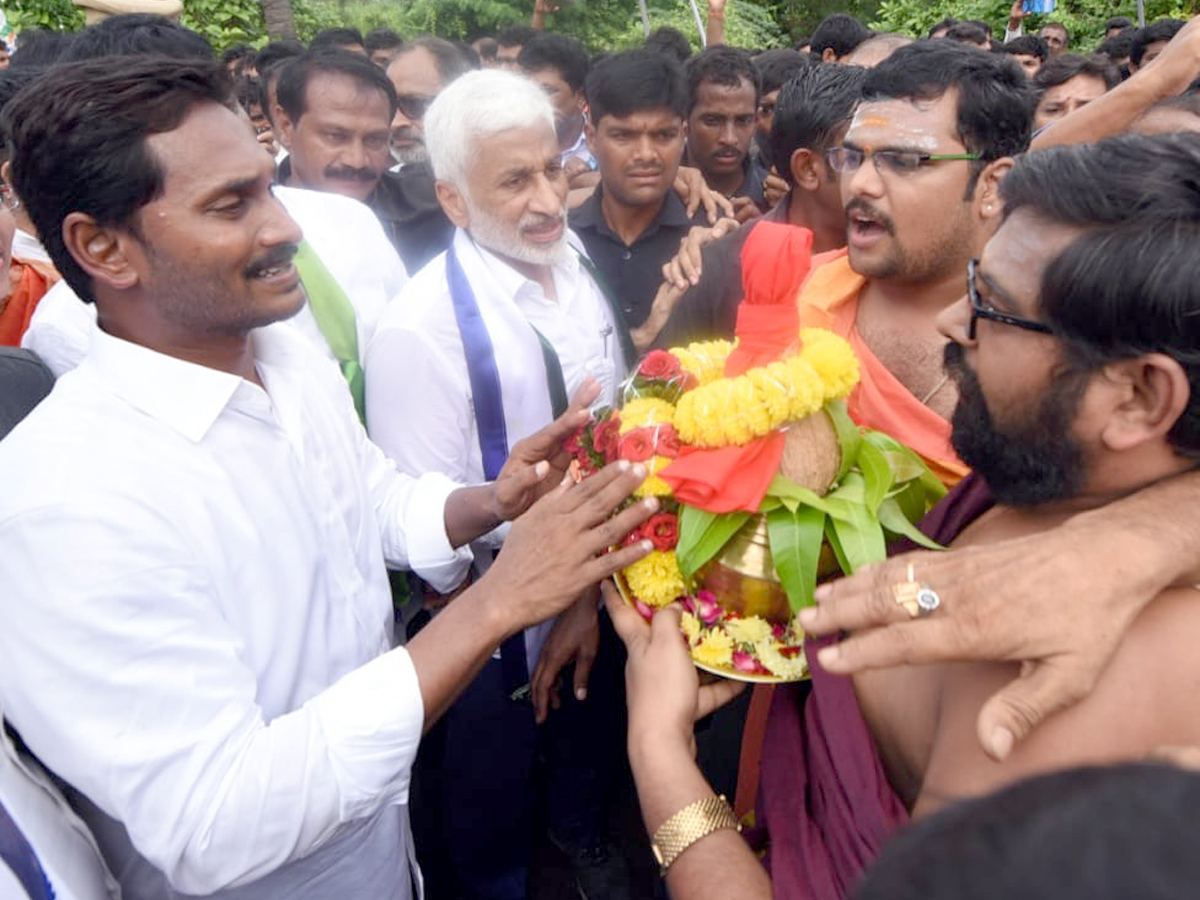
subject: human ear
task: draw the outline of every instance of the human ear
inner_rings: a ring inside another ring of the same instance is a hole
[[[292,148],[295,124],[282,107],[277,104],[272,107],[273,115],[270,117],[279,143],[290,152]]]
[[[116,290],[127,290],[136,286],[139,280],[139,273],[130,255],[136,240],[129,231],[108,226],[101,226],[89,215],[76,211],[68,214],[62,225],[62,237],[67,250],[75,261],[92,280]]]
[[[808,148],[798,148],[792,153],[789,164],[794,184],[806,191],[813,192],[819,189],[825,179],[826,173],[818,155]]]
[[[1112,393],[1111,408],[1101,432],[1101,438],[1106,446],[1113,451],[1124,451],[1155,440],[1164,439],[1187,408],[1191,400],[1188,377],[1181,364],[1166,354],[1153,353],[1107,365],[1103,370],[1104,382]]]
[[[1010,157],[1005,157],[988,164],[981,173],[976,183],[974,195],[974,204],[978,215],[985,220],[998,220],[1003,212],[1004,205],[1000,195],[1000,185],[1004,178],[1014,165],[1014,160]]]
[[[435,183],[435,192],[440,205],[453,224],[460,228],[466,229],[469,225],[469,215],[464,196],[457,186],[450,182],[438,179]]]

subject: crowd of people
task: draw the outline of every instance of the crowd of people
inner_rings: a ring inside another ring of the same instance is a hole
[[[876,34],[848,15],[832,14],[797,49],[745,50],[724,43],[725,0],[709,0],[704,51],[665,27],[634,49],[596,54],[547,25],[554,12],[539,0],[531,24],[467,43],[342,28],[217,54],[202,36],[153,13],[114,15],[75,34],[24,33],[0,82],[0,807],[0,897],[519,900],[532,895],[537,841],[557,846],[583,898],[643,896],[611,823],[624,784],[634,788],[646,831],[633,842],[657,862],[672,898],[1188,897],[1196,874],[1188,836],[1200,737],[1193,698],[1200,561],[1200,261],[1200,21],[1110,19],[1104,41],[1087,54],[1052,20],[1030,35],[1018,1],[997,41],[988,22],[944,20],[925,35]],[[745,279],[761,265],[796,298],[801,326],[832,329],[853,347],[861,373],[848,413],[911,447],[950,491],[920,525],[946,552],[896,545],[889,561],[818,589],[819,605],[801,612],[812,682],[741,694],[735,681],[700,683],[672,605],[645,622],[608,580],[653,548],[624,538],[659,509],[655,498],[626,502],[648,471],[628,462],[573,479],[564,443],[598,409],[619,404],[623,382],[645,352],[735,335]],[[745,834],[723,795],[748,775],[756,822]],[[912,615],[900,598],[907,586],[934,593],[932,614]],[[740,747],[740,767],[708,748]]]

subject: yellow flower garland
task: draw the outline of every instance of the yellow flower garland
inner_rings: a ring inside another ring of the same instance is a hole
[[[637,397],[626,402],[620,411],[619,434],[624,435],[639,428],[673,423],[675,407],[668,401],[652,397]]]
[[[693,342],[685,348],[672,348],[669,352],[678,359],[683,369],[697,379],[700,385],[707,384],[723,376],[725,362],[736,343],[725,340],[716,340],[707,342]]]
[[[744,444],[773,432],[788,421],[798,420],[817,411],[828,401],[846,396],[858,381],[858,360],[847,342],[833,333],[820,329],[804,329],[801,333],[803,348],[799,354],[752,370],[733,378],[716,378],[682,395],[675,409],[674,426],[684,442],[698,447],[711,448]]]

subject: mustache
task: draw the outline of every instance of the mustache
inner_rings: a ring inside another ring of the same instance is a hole
[[[865,217],[875,220],[883,227],[888,234],[894,235],[895,231],[894,224],[891,218],[866,201],[859,198],[855,198],[848,202],[844,208],[847,219],[856,212],[860,213]]]
[[[391,137],[393,140],[400,139],[419,142],[423,142],[421,134],[413,126],[400,126],[391,130]]]
[[[518,224],[518,231],[522,233],[555,227],[565,223],[564,215],[537,214],[531,213],[521,218]]]
[[[324,174],[326,178],[337,180],[357,181],[366,183],[378,181],[380,174],[370,169],[332,166],[325,169]]]
[[[244,271],[245,278],[254,278],[271,269],[285,266],[290,264],[298,251],[298,245],[289,243],[280,246],[270,251],[248,265]]]

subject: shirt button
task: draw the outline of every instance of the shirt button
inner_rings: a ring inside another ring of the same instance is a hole
[[[632,255],[630,250],[627,249],[622,252],[621,258],[626,261],[631,259]]]

